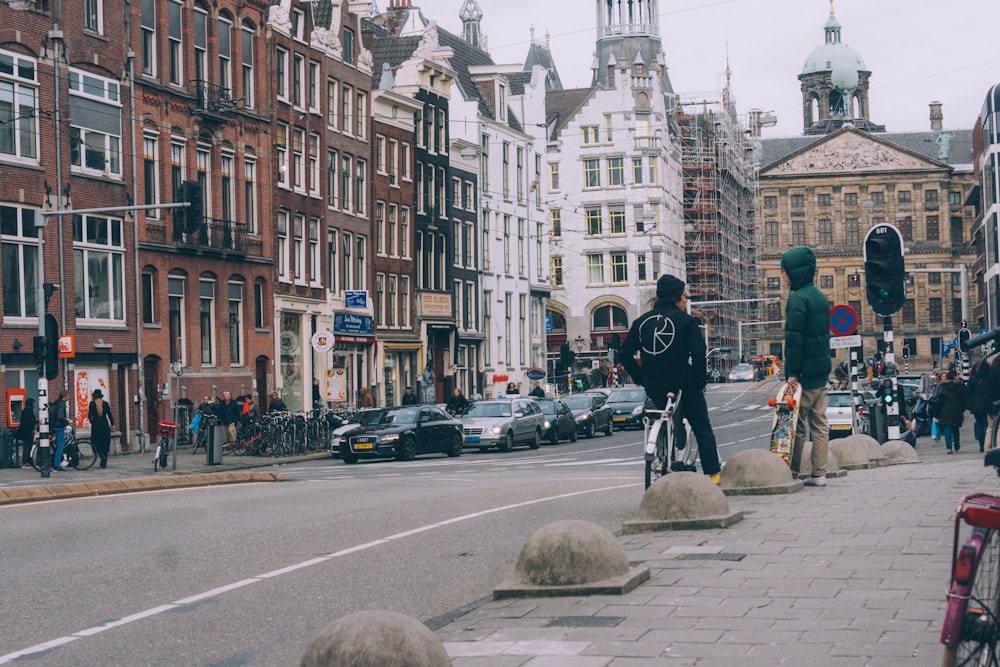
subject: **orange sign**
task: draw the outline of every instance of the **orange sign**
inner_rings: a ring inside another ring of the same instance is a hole
[[[509,380],[509,374],[494,374],[492,377],[492,383],[506,382],[510,381]]]
[[[58,343],[58,358],[75,358],[75,338],[73,334],[59,336]]]

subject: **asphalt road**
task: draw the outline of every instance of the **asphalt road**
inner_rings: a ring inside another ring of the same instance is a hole
[[[361,609],[392,609],[437,626],[465,607],[491,595],[493,587],[512,576],[518,552],[532,531],[554,521],[580,517],[618,532],[623,522],[635,517],[643,490],[640,431],[629,431],[536,450],[519,449],[507,454],[468,451],[457,459],[425,457],[413,462],[365,462],[349,466],[334,458],[281,467],[300,482],[201,488],[3,507],[4,610],[8,630],[0,635],[0,663],[10,662],[24,649],[32,649],[33,665],[269,665],[297,663],[306,645],[327,623]],[[763,407],[775,384],[754,389],[748,384],[710,386],[709,405],[724,460],[745,447],[766,447],[771,414]]]

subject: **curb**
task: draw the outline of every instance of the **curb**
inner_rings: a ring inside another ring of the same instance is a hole
[[[88,482],[0,489],[0,506],[40,501],[99,496],[146,491],[247,483],[295,481],[294,478],[279,473],[267,472],[234,472],[189,474],[155,478],[150,477],[92,482]]]

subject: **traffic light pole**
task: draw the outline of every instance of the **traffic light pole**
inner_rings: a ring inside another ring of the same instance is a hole
[[[38,246],[36,286],[36,311],[38,319],[38,336],[36,340],[35,350],[38,379],[37,385],[39,440],[35,464],[39,467],[41,478],[49,478],[51,474],[51,451],[49,439],[49,418],[48,381],[45,370],[44,342],[46,333],[46,321],[45,314],[47,310],[44,282],[44,228],[47,222],[47,216],[40,211],[35,211],[34,224],[37,230]],[[42,340],[42,346],[37,344]]]
[[[898,391],[898,384],[894,375],[882,378],[883,383],[889,382],[888,393],[892,400],[886,406],[888,440],[898,440],[900,436],[900,428],[899,419],[900,411]],[[891,316],[884,316],[885,361],[888,368],[896,368],[894,359],[893,344],[893,326]]]

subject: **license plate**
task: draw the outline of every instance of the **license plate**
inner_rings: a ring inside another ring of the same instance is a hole
[[[353,445],[355,450],[369,450],[373,449],[373,443],[357,443]]]
[[[615,416],[617,417],[613,417],[613,421],[616,422],[623,422],[627,420],[627,418],[623,416]]]
[[[835,424],[831,426],[832,431],[833,430],[849,430],[853,427],[849,424]]]
[[[480,436],[465,436],[465,442],[468,443],[476,443],[480,442]]]

